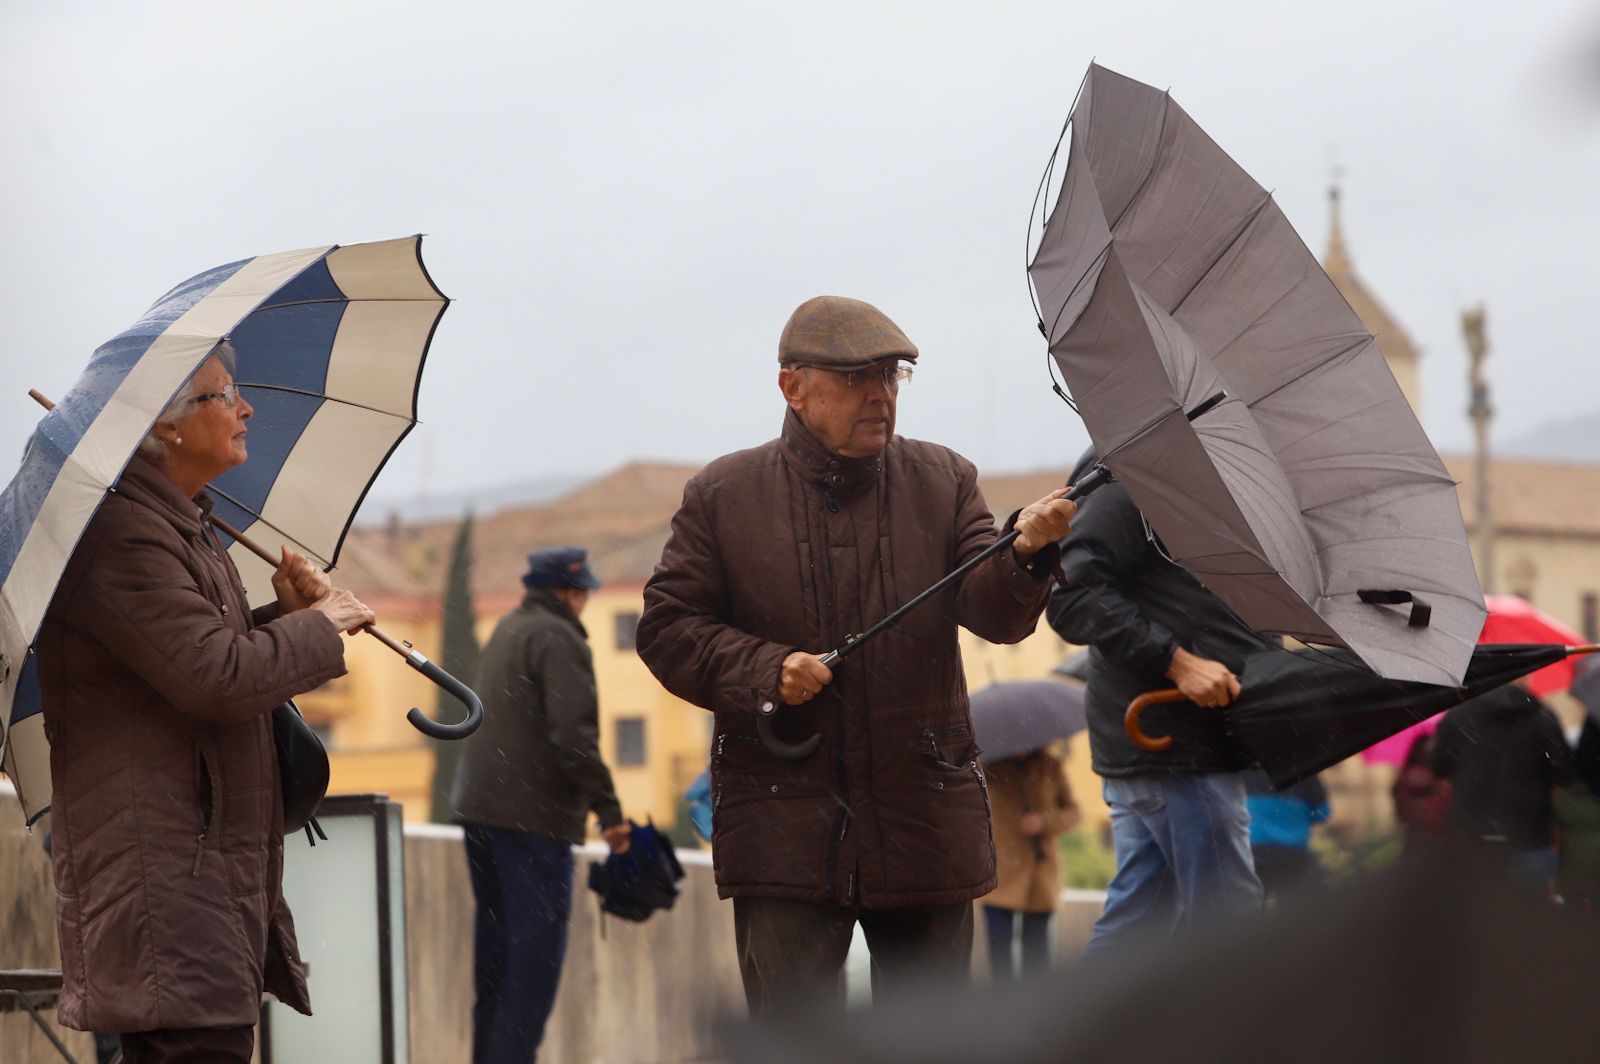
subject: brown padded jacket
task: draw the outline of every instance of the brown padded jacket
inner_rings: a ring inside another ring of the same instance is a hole
[[[64,984],[57,1015],[66,1027],[107,1032],[255,1024],[263,990],[307,1014],[310,1006],[289,912],[281,895],[283,851],[280,781],[269,715],[273,705],[344,673],[341,635],[323,614],[305,609],[276,618],[276,605],[251,614],[239,576],[203,517],[210,505],[205,495],[191,502],[154,466],[136,457],[90,523],[70,562],[40,632],[37,649],[53,780],[51,827]]]
[[[779,439],[716,460],[689,481],[661,561],[647,585],[637,644],[642,658],[670,692],[716,713],[712,755],[714,864],[720,895],[778,897],[872,907],[944,905],[980,897],[995,886],[995,866],[984,779],[973,734],[958,639],[958,625],[994,642],[1017,642],[1032,632],[1047,598],[1054,547],[1025,571],[1008,549],[976,568],[954,590],[926,603],[838,666],[832,683],[808,705],[779,711],[780,730],[790,739],[820,732],[822,746],[805,761],[779,761],[757,741],[757,707],[776,700],[781,662],[795,649],[821,654],[905,602],[994,541],[998,531],[978,489],[974,465],[944,447],[897,437],[876,458],[850,459],[829,454],[790,412]]]

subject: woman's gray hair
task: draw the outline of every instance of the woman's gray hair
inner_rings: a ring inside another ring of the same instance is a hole
[[[236,373],[236,351],[229,340],[224,338],[186,381],[157,419],[155,423],[174,422],[185,416],[197,393],[196,379],[200,370],[213,358],[219,359],[231,377]],[[168,449],[166,443],[156,434],[154,425],[138,447],[139,452],[149,458],[158,459],[165,457]]]

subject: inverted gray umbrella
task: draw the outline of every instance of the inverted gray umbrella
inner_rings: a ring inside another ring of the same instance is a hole
[[[971,711],[976,740],[986,761],[995,761],[1029,753],[1083,730],[1087,726],[1083,687],[1067,681],[1046,679],[996,683],[971,695]]]
[[[1166,551],[1257,630],[1350,649],[1378,674],[1392,679],[1456,685],[1463,676],[1486,614],[1452,479],[1430,444],[1375,343],[1273,201],[1166,93],[1092,65],[1071,116],[1068,167],[1029,270],[1045,336],[1100,455],[1150,521]],[[1221,390],[1228,398],[1192,421],[1184,413]]]

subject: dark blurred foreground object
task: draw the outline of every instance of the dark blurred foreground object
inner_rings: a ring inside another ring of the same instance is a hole
[[[682,889],[677,885],[685,876],[670,839],[656,829],[652,822],[642,826],[630,821],[630,847],[623,853],[613,853],[603,862],[590,866],[588,885],[599,896],[602,911],[635,922],[642,922],[659,909],[671,909]]]
[[[1239,677],[1242,690],[1239,700],[1220,710],[1186,709],[1198,713],[1221,712],[1231,734],[1267,772],[1276,788],[1285,788],[1355,754],[1399,730],[1572,655],[1595,652],[1596,646],[1483,644],[1474,649],[1465,678],[1459,687],[1386,680],[1369,671],[1349,650],[1270,651],[1250,657]],[[1175,689],[1147,694],[1130,705],[1125,723],[1131,739],[1147,749],[1163,749],[1163,740],[1143,733],[1139,718],[1149,705],[1183,700]]]
[[[1347,889],[1284,905],[1249,922],[1103,958],[1024,986],[963,993],[943,990],[822,1024],[805,1015],[777,1023],[729,1028],[728,1059],[733,1062],[863,1064],[1102,1061],[1271,1062],[1330,1064],[1431,1061],[1474,1062],[1590,1060],[1595,1056],[1592,1017],[1600,925],[1528,897],[1462,859],[1409,862]]]
[[[1065,681],[1047,679],[996,683],[971,695],[971,712],[977,741],[985,761],[990,763],[1027,754],[1082,731],[1087,726],[1083,686]]]

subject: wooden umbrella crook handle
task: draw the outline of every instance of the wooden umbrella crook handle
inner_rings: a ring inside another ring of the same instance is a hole
[[[1140,748],[1152,752],[1161,752],[1173,746],[1173,739],[1169,736],[1151,737],[1141,729],[1139,721],[1144,711],[1153,705],[1187,700],[1179,689],[1173,688],[1148,692],[1137,697],[1128,705],[1124,720],[1125,731],[1131,741]]]

